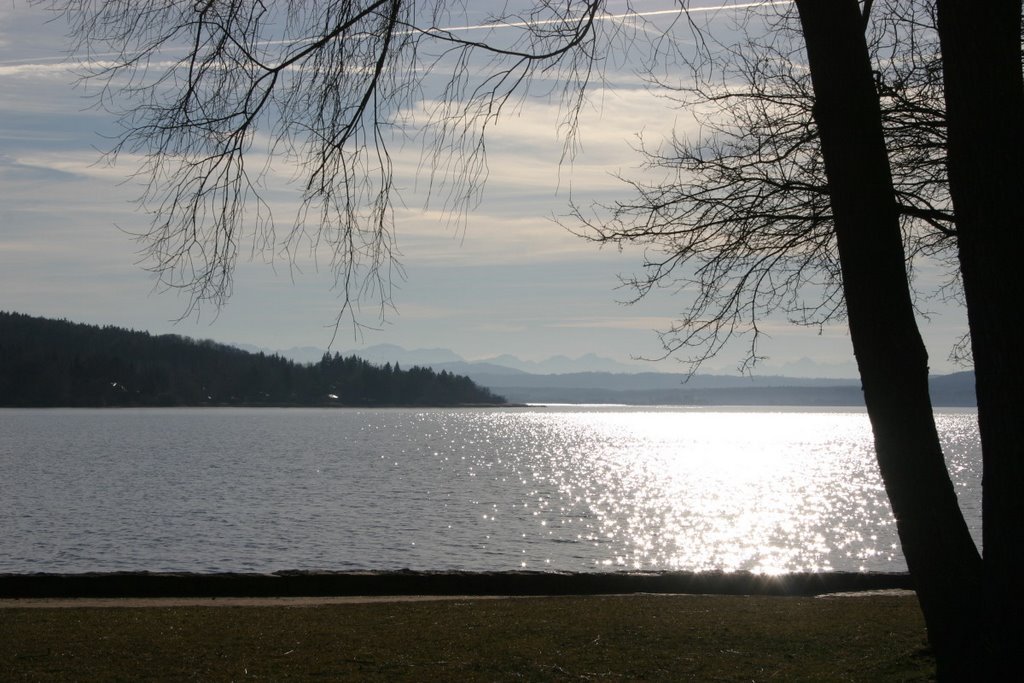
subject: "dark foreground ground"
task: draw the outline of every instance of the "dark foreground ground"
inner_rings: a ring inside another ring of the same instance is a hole
[[[864,590],[905,586],[879,585],[879,577],[853,579],[780,577],[774,580],[745,576],[646,575],[628,580],[617,574],[560,583],[535,575],[429,575],[400,573],[355,580],[349,575],[318,575],[317,581],[272,583],[288,574],[265,580],[300,597],[253,597],[264,579],[177,575],[99,575],[71,577],[0,577],[0,679],[7,681],[227,681],[231,680],[438,681],[928,681],[935,675],[921,615],[912,592]],[[372,597],[339,598],[340,592],[314,592],[329,585],[336,587],[393,589]],[[682,594],[668,590],[687,581],[695,588],[720,587],[728,594]],[[814,588],[859,589],[855,597],[816,596]],[[539,587],[562,587],[561,594],[506,599],[497,595],[527,595]],[[213,587],[234,587],[235,597],[198,592]],[[93,596],[73,598],[69,587],[88,588]],[[423,588],[446,589],[437,597],[423,597]],[[597,587],[618,587],[620,594],[598,594]],[[124,589],[119,597],[109,593],[116,584]],[[14,598],[12,586],[24,593]],[[33,585],[34,597],[23,595]]]

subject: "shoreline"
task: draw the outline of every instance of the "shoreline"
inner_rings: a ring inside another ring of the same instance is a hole
[[[36,573],[0,573],[0,600],[92,599],[241,598],[407,598],[560,596],[654,594],[751,595],[770,596],[815,596],[829,594],[914,589],[908,573],[868,573],[836,572],[769,575],[740,572],[621,572],[611,573],[501,572],[444,572],[403,570],[357,572],[281,571],[270,574],[240,573],[138,572]]]
[[[702,594],[646,593],[609,595],[559,596],[458,595],[309,596],[281,597],[115,597],[101,598],[74,597],[56,598],[0,598],[0,611],[7,609],[98,609],[118,608],[137,609],[153,608],[234,607],[284,608],[305,607],[399,604],[435,602],[504,601],[552,598],[607,598],[653,597],[680,598],[738,597]],[[886,597],[915,597],[914,591],[906,589],[881,589],[852,592],[827,593],[813,596],[814,599],[832,599]],[[761,596],[759,597],[798,598],[802,596]]]

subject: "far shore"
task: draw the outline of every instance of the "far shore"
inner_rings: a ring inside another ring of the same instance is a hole
[[[346,404],[334,402],[322,403],[206,403],[184,404],[149,404],[145,403],[135,404],[130,403],[114,405],[67,405],[63,404],[43,405],[22,405],[0,404],[1,409],[106,409],[167,409],[200,408],[220,409],[233,408],[298,408],[361,409],[433,409],[437,408],[450,409],[488,409],[537,407],[542,404],[512,403],[476,403],[454,404]]]

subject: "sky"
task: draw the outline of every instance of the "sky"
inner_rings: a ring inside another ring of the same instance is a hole
[[[38,8],[16,1],[0,4],[0,310],[260,346],[271,351],[309,345],[346,352],[381,343],[417,348],[447,348],[471,361],[509,354],[528,360],[592,353],[652,371],[681,372],[688,367],[671,358],[653,362],[663,354],[656,331],[668,328],[682,309],[680,296],[664,290],[630,306],[622,303],[631,293],[619,287],[619,276],[638,272],[644,254],[638,249],[601,249],[575,236],[552,219],[567,214],[570,202],[629,197],[616,173],[633,174],[642,162],[635,149],[639,132],[651,140],[694,126],[687,112],[670,107],[627,70],[606,72],[606,81],[595,86],[581,123],[581,148],[571,163],[562,163],[558,102],[531,96],[495,126],[488,139],[489,175],[481,201],[464,216],[462,227],[453,226],[436,208],[424,209],[423,179],[415,174],[421,151],[414,146],[396,151],[403,199],[397,210],[397,236],[404,276],[393,278],[392,308],[383,313],[370,302],[357,311],[358,328],[346,321],[334,329],[340,301],[325,257],[240,261],[231,298],[220,310],[208,306],[181,320],[190,302],[174,291],[162,291],[144,267],[132,234],[146,229],[147,217],[135,206],[140,187],[130,179],[131,160],[111,166],[100,161],[114,130],[111,114],[93,108],[89,87],[77,86],[66,53],[65,25]],[[758,374],[853,377],[856,373],[847,331],[841,323],[817,330],[769,319]],[[961,313],[937,305],[922,327],[935,373],[959,370],[945,359],[965,327]],[[735,373],[745,351],[741,342],[705,364],[701,371]],[[673,7],[670,0],[633,3],[651,12]],[[293,191],[282,179],[281,202]]]

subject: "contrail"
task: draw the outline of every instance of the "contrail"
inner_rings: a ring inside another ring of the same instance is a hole
[[[707,6],[691,7],[612,14],[608,13],[594,17],[596,21],[619,21],[640,18],[713,12],[776,6],[792,4],[793,0],[763,0],[759,1],[718,4]],[[29,73],[64,72],[71,69],[105,64],[101,61],[85,62],[84,61],[72,62],[66,61],[66,57],[51,57],[27,63],[16,59],[0,60],[0,76]],[[490,23],[423,29],[419,29],[420,33],[429,34],[449,33],[510,28],[524,28],[565,23],[566,19],[544,19],[529,21]],[[101,59],[122,57],[117,53],[99,53],[92,56]],[[264,45],[286,44],[292,41],[267,41]]]
[[[712,12],[724,10],[742,9],[793,4],[793,0],[763,0],[756,2],[732,3],[710,6],[691,7],[615,14],[603,14],[595,17],[595,21],[616,21],[626,19]],[[489,23],[450,27],[441,27],[424,30],[424,32],[452,32],[504,28],[519,28],[566,23],[564,19],[543,19],[526,21]]]

